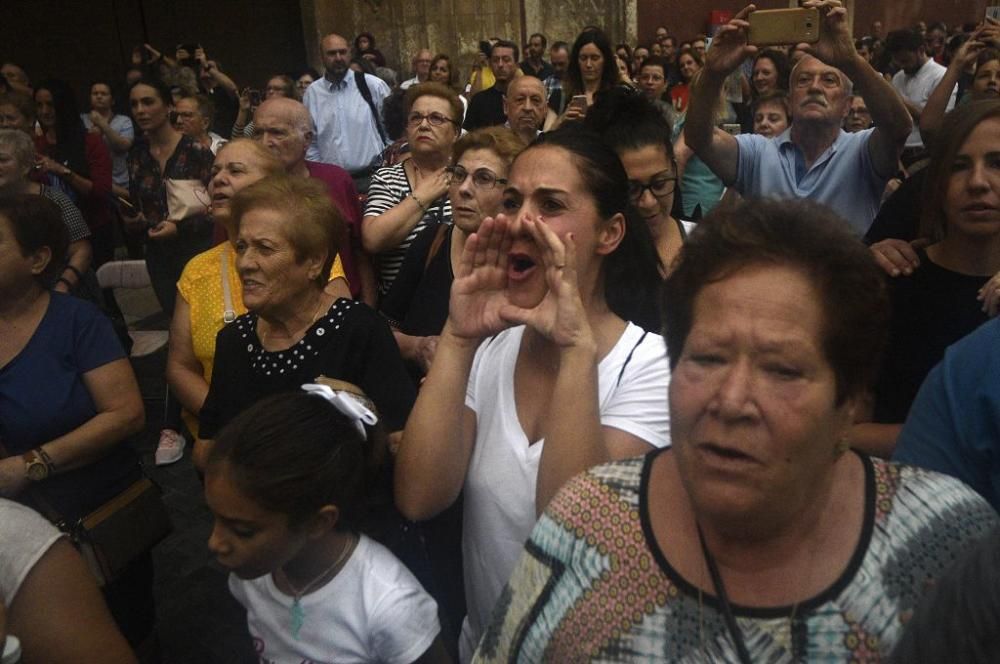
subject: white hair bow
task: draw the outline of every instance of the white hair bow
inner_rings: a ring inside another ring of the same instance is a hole
[[[330,387],[322,384],[311,383],[302,385],[302,389],[308,393],[321,396],[337,408],[340,413],[352,421],[363,440],[368,440],[364,425],[374,426],[378,420],[377,416],[350,392],[334,390]]]

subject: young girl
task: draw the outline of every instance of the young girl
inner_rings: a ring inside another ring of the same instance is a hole
[[[384,436],[364,397],[310,383],[300,392],[272,396],[242,413],[220,432],[208,461],[205,482],[206,500],[216,519],[208,546],[223,566],[232,571],[229,583],[232,594],[247,608],[248,626],[261,661],[295,664],[302,662],[448,662],[440,638],[436,604],[413,576],[387,549],[356,530],[373,455]]]

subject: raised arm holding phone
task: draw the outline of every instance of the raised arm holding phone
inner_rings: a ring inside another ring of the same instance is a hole
[[[726,184],[749,196],[807,197],[828,205],[850,222],[860,236],[875,217],[886,181],[895,172],[898,158],[911,127],[910,115],[889,84],[857,53],[848,27],[846,10],[838,0],[806,0],[802,7],[820,11],[819,35],[815,43],[802,43],[797,46],[808,53],[792,71],[790,83],[791,129],[773,139],[750,135],[735,137],[713,126],[711,113],[727,76],[747,58],[757,54],[758,46],[749,43],[749,17],[757,8],[751,4],[719,31],[706,55],[705,67],[692,87],[690,110],[684,132],[686,142]],[[848,136],[841,128],[854,86],[860,90],[875,122],[876,128]],[[796,176],[798,159],[805,167],[801,176]],[[788,168],[777,167],[784,162],[791,162]]]

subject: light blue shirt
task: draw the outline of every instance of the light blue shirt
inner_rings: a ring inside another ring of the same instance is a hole
[[[316,129],[314,140],[307,150],[306,160],[338,165],[351,173],[368,169],[386,146],[380,137],[374,116],[357,87],[353,71],[348,71],[340,83],[332,83],[324,77],[314,81],[305,92],[303,103],[309,111]],[[391,93],[389,87],[379,78],[366,74],[365,79],[371,92],[374,105],[381,116],[384,99]]]
[[[774,197],[779,198],[804,198],[827,205],[847,221],[859,238],[866,233],[878,211],[883,191],[889,177],[877,174],[868,147],[874,129],[853,133],[841,131],[834,143],[806,170],[803,152],[791,141],[791,128],[771,139],[755,134],[736,135],[739,151],[735,188],[746,198]]]
[[[112,183],[127,189],[129,185],[129,176],[127,166],[127,158],[128,150],[118,151],[112,146],[106,135],[101,132],[101,137],[107,146],[112,158]],[[130,117],[114,113],[109,124],[112,129],[124,138],[131,140],[134,139],[134,129]],[[80,117],[88,131],[94,126],[88,113],[81,113]]]

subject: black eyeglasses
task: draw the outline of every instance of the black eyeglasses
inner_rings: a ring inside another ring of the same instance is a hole
[[[628,194],[630,199],[633,204],[637,204],[648,189],[654,197],[659,198],[666,197],[674,192],[678,178],[675,176],[666,176],[656,175],[647,183],[643,183],[633,180],[629,180],[628,185]]]
[[[450,175],[452,185],[460,185],[471,175],[473,184],[479,188],[487,189],[495,187],[497,184],[506,185],[509,180],[499,177],[487,168],[480,168],[470,173],[463,166],[446,166],[446,172]]]
[[[418,126],[426,119],[431,126],[440,126],[446,123],[455,123],[455,121],[440,113],[434,112],[425,115],[418,112],[414,112],[409,115],[407,120],[409,126]]]

